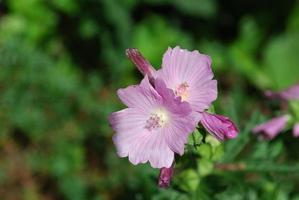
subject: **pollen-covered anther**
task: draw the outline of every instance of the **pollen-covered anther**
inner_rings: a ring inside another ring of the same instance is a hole
[[[168,119],[168,113],[167,115],[166,111],[158,110],[158,111],[151,114],[149,118],[146,122],[145,128],[149,130],[150,131],[156,129],[161,128],[167,123]]]
[[[188,100],[186,99],[190,96],[189,95],[188,91],[189,85],[185,82],[181,84],[176,87],[175,92],[176,96],[180,96],[182,101]]]

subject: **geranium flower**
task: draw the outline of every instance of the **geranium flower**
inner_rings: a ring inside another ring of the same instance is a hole
[[[155,89],[151,84],[147,76],[145,76],[140,85],[132,86],[118,90],[118,95],[121,100],[128,108],[111,114],[109,118],[110,123],[113,129],[116,133],[113,138],[114,143],[117,149],[117,152],[120,157],[124,157],[128,156],[131,163],[135,164],[144,163],[149,161],[153,168],[160,168],[164,167],[169,168],[172,164],[174,160],[174,153],[184,154],[184,145],[187,141],[188,135],[195,130],[197,124],[200,119],[200,115],[192,111],[191,107],[187,102],[183,102],[169,89],[167,89],[165,83],[159,79],[154,80]]]

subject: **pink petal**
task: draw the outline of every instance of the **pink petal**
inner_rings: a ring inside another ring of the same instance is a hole
[[[173,49],[169,48],[165,54],[163,58],[162,67],[156,74],[157,77],[162,79],[166,83],[167,87],[175,91],[177,87],[181,84],[186,83],[189,87],[188,99],[186,101],[190,103],[192,108],[196,111],[202,111],[207,108],[208,108],[212,101],[214,101],[217,97],[217,82],[214,80],[212,80],[213,76],[214,76],[210,66],[211,64],[211,60],[209,56],[201,54],[197,51],[191,52],[187,50],[181,49],[178,46]]]
[[[298,100],[299,98],[299,84],[297,85],[292,86],[285,90],[280,93],[281,97],[287,100]]]
[[[265,91],[265,96],[268,96],[266,97],[274,99],[289,100],[298,100],[299,98],[299,84],[295,85],[294,85],[286,89],[279,92],[274,92],[270,90]]]
[[[297,123],[294,125],[293,132],[293,136],[295,137],[299,137],[299,123]]]
[[[173,113],[178,113],[182,115],[187,115],[192,112],[190,105],[186,102],[182,102],[180,97],[176,97],[173,91],[172,90],[167,88],[164,82],[160,79],[156,79],[155,82],[155,88],[157,92],[161,95],[164,101],[164,106]]]
[[[162,66],[162,73],[167,73],[164,75],[168,75],[168,78],[165,79],[167,85],[175,84],[178,82],[189,81],[191,82],[200,80],[204,82],[204,80],[211,79],[213,78],[213,74],[210,67],[211,61],[210,57],[206,55],[201,54],[197,51],[193,51],[191,52],[187,50],[179,48],[178,46],[173,49],[169,48],[166,52],[163,57]]]
[[[129,150],[132,144],[132,142],[138,140],[138,138],[142,137],[142,133],[144,132],[145,123],[149,116],[148,114],[141,110],[133,108],[128,108],[126,109],[112,113],[109,117],[109,121],[111,126],[116,133],[118,133],[113,136],[113,140],[115,144],[117,151],[117,152],[120,157],[124,157],[128,156]]]
[[[132,86],[130,86],[124,89],[119,89],[117,92],[119,97],[123,103],[129,107],[134,108],[139,108],[144,110],[148,110],[152,108],[158,104],[162,104],[162,99],[161,97],[152,86],[149,82],[149,80],[147,76],[145,76],[140,85]]]
[[[190,95],[190,97],[188,101],[191,105],[194,110],[202,111],[209,108],[209,107],[214,100],[216,100],[217,96],[217,81],[215,80],[211,80],[200,86],[194,87],[190,87],[190,93],[193,95]]]
[[[143,134],[143,137],[139,138],[139,139],[132,143],[129,154],[129,160],[134,164],[144,163],[148,161],[149,161],[152,167],[155,168],[161,168],[165,167],[169,168],[171,166],[174,159],[174,154],[168,146],[161,132],[149,132]]]
[[[151,132],[144,128],[146,119],[149,117],[143,114],[139,109],[129,108],[112,114],[109,119],[113,129],[117,132],[113,137],[113,141],[117,149],[117,153],[120,157],[124,157],[128,156],[131,163],[135,165],[149,161],[152,167],[155,168],[170,167],[174,159],[174,153],[170,149],[165,141],[165,140],[161,131],[151,131]]]
[[[166,141],[169,146],[171,150],[179,154],[179,155],[183,155],[184,153],[184,147],[187,142],[188,138],[188,137],[195,129],[202,115],[196,112],[192,112],[192,113],[186,116],[174,115],[172,115],[172,121],[170,125],[166,128],[165,129],[163,134],[165,137]]]
[[[252,130],[254,133],[258,133],[260,132],[265,139],[272,139],[274,138],[284,129],[289,118],[287,115],[282,115],[284,116],[277,117],[270,120],[257,126]]]

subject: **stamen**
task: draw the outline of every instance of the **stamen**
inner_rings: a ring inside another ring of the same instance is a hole
[[[166,111],[160,109],[155,112],[152,113],[149,118],[146,122],[145,128],[149,130],[150,131],[160,128],[161,128],[167,123],[168,119],[168,115]]]
[[[182,101],[188,100],[187,99],[189,95],[188,91],[189,85],[185,82],[181,84],[176,87],[175,94],[176,96],[180,96]]]

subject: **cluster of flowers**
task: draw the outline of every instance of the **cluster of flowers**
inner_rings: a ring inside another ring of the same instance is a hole
[[[167,49],[163,57],[161,69],[156,71],[152,66],[141,54],[137,49],[127,49],[126,53],[129,59],[133,62],[144,77],[140,84],[131,86],[117,91],[119,98],[128,108],[112,113],[109,118],[111,126],[116,133],[112,138],[117,150],[117,154],[121,157],[128,157],[131,163],[136,164],[149,162],[152,167],[161,169],[160,173],[159,186],[163,187],[167,187],[173,172],[174,154],[184,155],[184,147],[187,142],[189,136],[196,128],[199,123],[211,134],[219,140],[223,140],[233,138],[237,136],[238,130],[232,121],[228,118],[224,116],[208,113],[207,110],[211,104],[217,97],[217,81],[213,79],[214,76],[211,67],[211,60],[209,56],[202,54],[197,51],[190,51],[177,47]]]
[[[253,133],[258,134],[260,134],[264,139],[268,139],[270,140],[274,138],[281,132],[285,129],[288,123],[289,123],[294,126],[293,127],[293,136],[295,137],[299,137],[299,119],[296,119],[296,117],[291,117],[290,113],[286,112],[285,109],[285,104],[289,104],[293,101],[298,101],[295,103],[298,103],[299,97],[299,85],[294,85],[280,92],[266,91],[265,94],[267,98],[279,100],[282,104],[283,105],[281,111],[281,112],[285,114],[271,119],[270,120],[258,125],[253,129]]]

